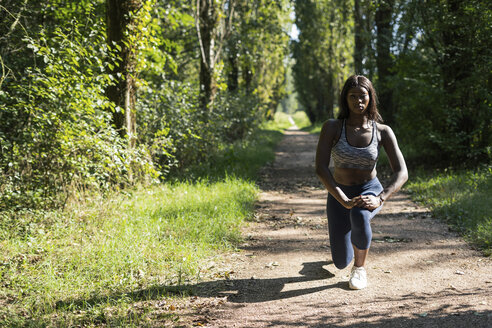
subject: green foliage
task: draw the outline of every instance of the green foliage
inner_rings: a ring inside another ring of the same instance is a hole
[[[286,69],[285,60],[289,52],[288,44],[289,38],[284,31],[291,22],[289,15],[290,11],[289,1],[283,0],[274,2],[265,0],[253,1],[234,1],[236,15],[233,17],[236,24],[233,28],[226,49],[224,64],[224,70],[228,77],[227,82],[229,89],[233,89],[237,86],[243,90],[244,99],[254,99],[258,105],[257,110],[264,116],[272,118],[279,103],[285,94],[285,75]]]
[[[280,127],[280,128],[287,129],[292,125],[289,119],[289,115],[283,112],[276,112],[274,117],[274,121],[276,125]]]
[[[293,114],[299,110],[298,97],[297,93],[294,86],[294,81],[292,69],[294,62],[295,61],[290,57],[286,70],[285,89],[286,95],[281,101],[279,105],[278,110],[289,114]]]
[[[492,16],[490,1],[478,0],[457,1],[453,0],[370,1],[356,0],[353,8],[345,2],[313,0],[309,1],[296,1],[296,23],[300,31],[299,42],[294,42],[293,53],[295,59],[294,74],[300,103],[312,122],[321,122],[332,115],[331,111],[339,93],[339,86],[349,73],[362,73],[369,77],[378,88],[381,112],[397,133],[407,156],[411,156],[416,162],[443,166],[460,164],[471,165],[477,162],[487,163],[491,159],[492,77],[492,32],[490,23]],[[351,54],[354,41],[356,46]]]
[[[437,174],[433,172],[415,172],[416,176],[406,187],[411,193],[413,198],[424,205],[430,207],[434,215],[448,223],[455,229],[461,233],[470,241],[479,247],[488,255],[492,255],[492,219],[490,215],[490,196],[492,192],[492,168],[484,167],[476,170],[452,171],[445,170]]]
[[[208,165],[197,166],[195,172],[189,171],[184,180],[164,183],[158,186],[131,189],[126,194],[86,195],[81,202],[71,202],[65,211],[19,211],[15,213],[2,213],[0,219],[1,261],[0,266],[0,299],[10,300],[0,310],[0,326],[87,326],[96,325],[125,326],[138,325],[153,317],[152,307],[146,307],[147,311],[132,312],[143,301],[150,302],[172,297],[172,293],[187,289],[180,286],[197,282],[202,278],[223,274],[212,261],[222,261],[215,256],[217,251],[231,251],[241,238],[239,229],[243,221],[252,217],[258,190],[253,181],[259,168],[274,157],[274,147],[281,137],[281,119],[266,124],[246,141],[225,149]]]
[[[353,62],[352,56],[353,40],[353,21],[350,10],[352,2],[332,0],[312,0],[308,1],[295,1],[296,24],[300,31],[299,41],[293,43],[293,56],[296,61],[293,68],[295,84],[300,104],[312,123],[324,121],[333,116],[333,111],[344,80],[350,75]]]
[[[193,180],[205,177],[213,181],[219,181],[231,175],[248,180],[255,180],[259,169],[269,162],[274,161],[274,155],[273,148],[281,139],[283,135],[281,131],[291,126],[285,114],[277,111],[274,121],[268,121],[251,131],[246,137],[241,140],[237,140],[231,143],[223,143],[219,149],[209,155],[207,161],[191,165],[172,175],[178,179]]]
[[[492,51],[489,45],[492,41],[492,32],[490,22],[492,18],[492,9],[488,1],[471,0],[459,2],[451,1],[425,1],[425,6],[418,0],[409,2],[402,15],[399,34],[401,45],[396,68],[397,76],[394,81],[398,106],[398,125],[402,135],[414,154],[431,161],[438,159],[445,162],[463,163],[486,162],[490,160],[492,104],[491,82],[492,78]]]
[[[211,113],[205,113],[197,106],[200,89],[198,78],[200,64],[194,14],[196,8],[187,1],[160,2],[152,0],[141,1],[142,6],[133,19],[124,43],[131,53],[133,66],[115,70],[121,61],[115,57],[122,45],[106,45],[105,0],[64,1],[56,0],[41,4],[30,1],[18,2],[7,0],[0,9],[0,68],[0,101],[1,117],[0,130],[2,179],[0,183],[2,209],[31,209],[63,206],[78,193],[106,192],[136,183],[147,183],[159,176],[164,179],[189,171],[189,167],[211,160],[251,134],[267,116],[271,116],[283,95],[283,85],[288,39],[282,28],[290,22],[288,2],[274,3],[267,1],[235,3],[236,9],[231,32],[218,39],[217,47],[227,48],[227,44],[238,44],[239,76],[250,75],[247,82],[242,80],[237,90],[228,90],[225,75],[228,69],[226,56],[218,58],[216,74],[219,90]],[[108,86],[115,85],[124,72],[136,79],[137,97],[135,108],[137,119],[137,147],[129,146],[129,140],[116,134],[113,114],[122,109],[108,101]]]
[[[23,42],[33,54],[34,66],[26,68],[24,74],[17,81],[11,80],[4,83],[2,94],[2,118],[0,139],[2,146],[1,166],[2,170],[1,201],[3,208],[25,207],[30,208],[60,206],[77,190],[96,189],[108,190],[117,184],[128,183],[129,171],[135,176],[155,177],[151,161],[146,154],[145,148],[127,149],[125,141],[118,138],[110,126],[110,113],[113,108],[104,95],[104,86],[112,82],[112,76],[105,74],[105,63],[100,59],[110,55],[104,44],[104,29],[87,37],[80,34],[79,25],[74,20],[68,31],[57,27],[48,37],[43,29],[36,38],[25,38]]]
[[[239,2],[235,4],[232,29],[226,44],[225,58],[217,66],[215,74],[218,87],[217,94],[209,112],[205,113],[198,105],[199,86],[197,83],[198,63],[189,62],[189,52],[199,50],[189,46],[190,42],[198,45],[191,8],[184,3],[166,9],[166,20],[162,22],[157,21],[152,24],[157,39],[162,45],[156,50],[149,52],[147,58],[147,68],[142,72],[147,84],[140,89],[138,106],[141,122],[138,128],[141,142],[149,145],[155,162],[164,175],[170,178],[177,174],[181,175],[194,169],[197,163],[215,162],[214,156],[219,156],[251,134],[272,110],[280,100],[284,71],[283,59],[286,53],[288,39],[280,28],[288,14],[286,5],[278,6],[271,3],[264,7],[261,3]],[[227,58],[231,51],[236,51],[238,75],[238,89],[228,91],[226,75],[232,68]],[[245,74],[244,70],[251,70],[251,80],[247,82],[241,77]],[[162,57],[172,60],[171,65],[159,66]],[[254,31],[262,35],[251,38]],[[158,12],[163,13],[164,8],[157,8]],[[160,79],[164,75],[168,76],[167,80]]]
[[[223,148],[230,148],[238,144],[252,133],[258,126],[263,118],[256,102],[238,94],[231,95],[219,92],[212,111],[205,116],[198,104],[198,93],[192,84],[173,81],[168,83],[163,83],[159,89],[142,88],[140,101],[138,105],[140,116],[145,123],[141,126],[140,134],[142,142],[149,143],[152,155],[164,176],[169,178],[181,171],[180,175],[197,165],[209,162],[214,155],[223,152]]]
[[[300,129],[304,129],[312,125],[311,124],[307,115],[304,111],[296,111],[292,116],[293,119],[296,124]]]

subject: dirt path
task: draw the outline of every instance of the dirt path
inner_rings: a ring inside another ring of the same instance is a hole
[[[223,279],[199,284],[195,287],[197,298],[222,299],[221,304],[202,313],[204,320],[195,320],[196,325],[211,327],[451,327],[492,327],[492,261],[473,250],[443,224],[432,218],[426,209],[415,205],[404,193],[397,194],[385,203],[385,207],[373,221],[373,241],[367,265],[369,287],[361,291],[348,290],[347,281],[350,268],[338,271],[331,262],[325,214],[326,193],[314,173],[316,137],[295,129],[289,129],[278,148],[275,163],[263,171],[261,183],[262,193],[258,208],[257,219],[246,228],[247,242],[241,246],[242,251],[230,257],[232,272]]]

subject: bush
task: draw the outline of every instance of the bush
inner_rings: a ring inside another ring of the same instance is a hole
[[[0,159],[2,174],[0,202],[3,208],[42,208],[63,206],[69,196],[80,190],[109,190],[112,186],[132,183],[140,177],[156,177],[156,172],[144,146],[133,149],[127,148],[127,142],[119,137],[111,126],[111,113],[114,109],[104,94],[105,87],[113,81],[112,77],[105,73],[106,67],[101,59],[112,55],[105,45],[104,29],[96,30],[89,36],[79,34],[78,24],[74,23],[69,31],[58,28],[48,35],[46,31],[41,31],[38,39],[28,38],[24,40],[26,47],[32,50],[34,58],[34,66],[27,68],[20,81],[7,81],[1,94],[2,106],[2,115],[0,140],[2,155]]]

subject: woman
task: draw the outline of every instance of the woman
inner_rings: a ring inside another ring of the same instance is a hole
[[[406,182],[408,175],[406,165],[394,134],[389,126],[381,124],[382,120],[377,108],[377,96],[371,81],[365,77],[354,75],[346,81],[341,93],[339,118],[327,121],[322,128],[317,148],[316,161],[316,172],[328,191],[327,212],[332,259],[337,268],[344,269],[355,258],[348,285],[352,289],[361,289],[367,287],[367,277],[364,267],[372,236],[370,221],[380,210],[384,202]],[[389,160],[393,173],[389,183],[384,189],[377,177],[376,164],[381,144],[383,146]],[[329,169],[330,159],[333,159],[334,167],[333,174]]]

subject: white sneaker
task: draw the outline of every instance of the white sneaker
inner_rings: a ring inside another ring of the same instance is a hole
[[[367,287],[367,277],[366,270],[362,267],[355,267],[355,265],[352,269],[349,281],[349,288],[359,290],[364,288]]]

